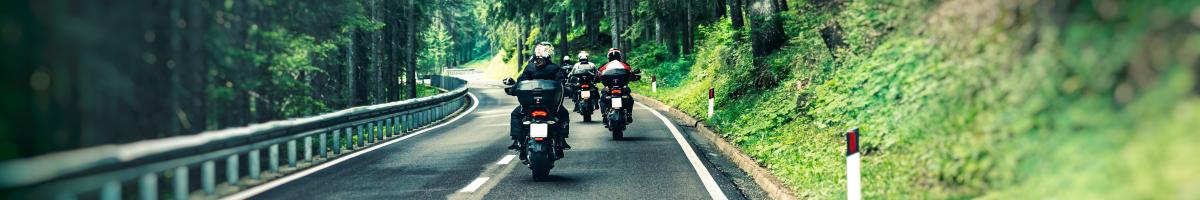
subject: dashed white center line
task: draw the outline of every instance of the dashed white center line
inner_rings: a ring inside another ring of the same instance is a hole
[[[505,156],[496,163],[499,165],[505,165],[511,162],[516,156],[517,155],[507,155]]]
[[[460,192],[473,192],[479,189],[489,178],[487,177],[480,177],[482,178],[477,178],[462,189],[458,191]]]

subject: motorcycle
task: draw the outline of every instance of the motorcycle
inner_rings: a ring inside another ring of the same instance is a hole
[[[515,83],[510,79],[505,79],[504,84],[512,86],[505,92],[518,97],[521,108],[523,131],[527,131],[526,142],[521,143],[520,156],[531,170],[534,180],[544,180],[554,166],[554,162],[564,156],[562,150],[557,148],[554,139],[558,134],[558,129],[552,127],[557,123],[569,123],[565,121],[561,121],[555,117],[563,100],[563,87],[558,81],[548,80],[528,80]]]
[[[582,117],[584,122],[592,122],[592,115],[596,108],[598,96],[592,96],[597,90],[595,84],[588,80],[593,80],[592,75],[580,75],[571,77],[570,85],[578,92],[574,93],[575,97],[575,112],[580,114]]]
[[[614,140],[618,140],[623,139],[627,125],[632,123],[631,118],[632,113],[630,111],[634,103],[631,94],[631,90],[628,86],[629,81],[635,81],[640,78],[640,70],[636,69],[632,72],[634,75],[633,80],[629,80],[631,76],[628,71],[622,69],[620,70],[608,70],[601,73],[601,79],[605,87],[601,90],[602,94],[601,100],[608,107],[603,110],[603,118],[606,126],[610,131]]]

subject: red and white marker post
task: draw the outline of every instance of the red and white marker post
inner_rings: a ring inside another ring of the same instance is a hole
[[[652,75],[652,92],[656,93],[657,91],[657,85],[656,76],[654,75]]]
[[[714,88],[710,87],[709,91],[708,92],[708,117],[710,118],[713,116],[714,112]]]
[[[853,128],[848,132],[846,133],[847,143],[847,152],[846,156],[847,170],[847,200],[858,200],[862,199],[861,192],[861,175],[860,171],[861,157],[859,151],[859,132],[858,128]]]

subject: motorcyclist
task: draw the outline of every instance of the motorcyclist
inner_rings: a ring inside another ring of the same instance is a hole
[[[584,80],[579,78],[581,76],[590,76],[594,77],[598,75],[597,69],[594,63],[590,62],[589,58],[590,54],[585,51],[581,51],[577,56],[577,62],[572,69],[569,74],[570,81],[572,85],[576,86],[584,83],[594,85],[596,79],[593,78]],[[575,91],[572,95],[573,100],[577,103],[579,100],[579,93]],[[595,97],[599,97],[598,90],[592,90],[591,96]],[[579,111],[578,106],[573,111]]]
[[[570,74],[573,70],[573,64],[570,63],[570,56],[564,55],[560,63],[560,67],[563,71],[568,73],[568,78],[566,83],[565,92],[568,95],[564,95],[564,98],[571,98],[574,100],[575,95],[570,95],[578,92],[576,88],[570,87],[572,84],[570,78]]]
[[[630,71],[628,79],[631,81],[636,81],[640,79],[640,70],[634,70],[625,63],[623,61],[624,56],[622,51],[617,48],[610,48],[607,55],[609,62],[598,69],[601,74],[608,70],[623,70]],[[620,109],[626,109],[628,114],[626,117],[626,122],[632,122],[632,106],[626,106]],[[603,104],[601,108],[606,110],[611,107],[607,103],[603,101],[601,103]],[[603,82],[603,76],[596,76],[597,82]],[[606,125],[607,123],[607,118],[604,118]]]
[[[517,81],[534,80],[555,80],[561,83],[565,81],[567,72],[552,62],[553,47],[547,42],[541,42],[535,46],[534,50],[535,54],[530,60],[518,77]],[[526,133],[523,131],[521,106],[517,106],[511,113],[510,130],[510,136],[514,142],[507,149],[520,149],[520,142],[525,141]],[[561,104],[555,116],[564,123],[557,123],[559,130],[555,144],[559,144],[558,148],[565,150],[572,148],[564,141],[569,135],[569,113]]]

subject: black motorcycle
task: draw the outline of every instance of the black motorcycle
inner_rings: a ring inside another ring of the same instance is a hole
[[[640,70],[636,69],[632,72],[622,69],[612,69],[601,72],[601,78],[604,88],[601,92],[602,96],[600,100],[607,106],[602,108],[605,126],[612,132],[612,136],[614,140],[619,140],[623,138],[627,125],[631,123],[631,110],[634,102],[630,92],[632,91],[628,86],[629,81],[635,81],[640,78]],[[633,72],[634,76],[628,74]]]
[[[569,84],[575,92],[571,94],[576,98],[573,98],[575,105],[575,112],[581,114],[584,122],[592,122],[592,115],[596,109],[598,102],[596,100],[600,98],[597,92],[597,86],[593,83],[594,75],[573,75]]]
[[[552,126],[557,123],[570,123],[564,120],[555,117],[563,101],[564,89],[559,81],[547,80],[528,80],[515,83],[510,79],[505,79],[505,85],[516,85],[505,91],[512,95],[517,96],[521,107],[522,121],[522,130],[527,132],[526,142],[522,143],[519,149],[521,158],[525,158],[525,162],[531,170],[534,180],[544,180],[554,166],[554,162],[564,156],[561,149],[557,149],[554,138],[559,134],[557,129]]]

